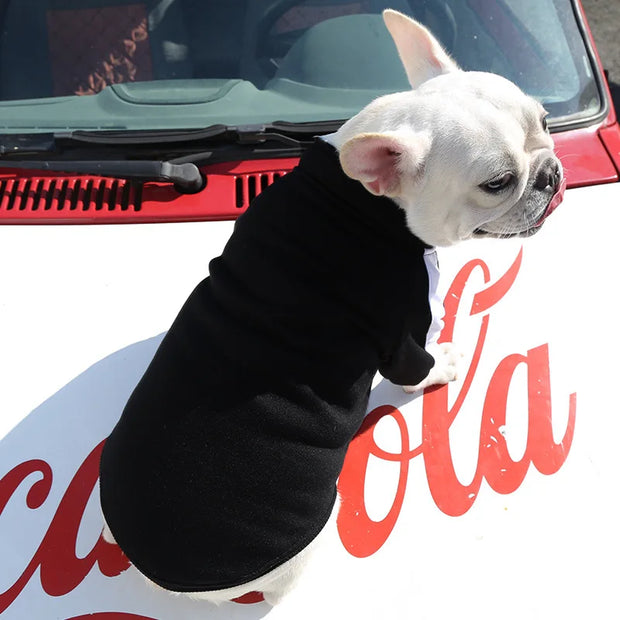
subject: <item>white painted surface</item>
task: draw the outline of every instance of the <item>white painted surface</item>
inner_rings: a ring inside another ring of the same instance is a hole
[[[0,613],[3,619],[68,619],[95,612],[125,612],[159,620],[194,619],[382,618],[507,620],[619,618],[620,610],[615,590],[619,575],[616,559],[620,553],[618,481],[620,422],[616,373],[620,331],[615,315],[620,214],[620,184],[569,191],[563,204],[536,237],[523,241],[478,241],[440,252],[443,295],[463,266],[478,258],[488,266],[489,282],[476,267],[464,290],[456,320],[455,340],[464,352],[463,374],[447,391],[448,410],[463,388],[482,323],[488,320],[488,333],[463,404],[449,430],[449,442],[428,439],[431,426],[447,419],[441,407],[446,391],[411,398],[386,382],[379,382],[371,397],[370,410],[389,404],[399,410],[376,423],[373,440],[384,457],[370,456],[368,470],[359,472],[368,516],[376,523],[400,509],[386,542],[366,558],[353,557],[344,545],[363,543],[372,549],[382,525],[372,524],[361,534],[359,518],[342,518],[341,527],[349,530],[320,553],[299,589],[279,607],[231,603],[220,606],[188,602],[148,589],[132,569],[109,578],[87,557],[96,544],[101,525],[96,489],[84,507],[77,499],[68,505],[65,493],[76,476],[83,482],[75,497],[88,498],[94,481],[81,464],[109,432],[162,335],[194,285],[207,274],[208,260],[219,253],[233,226],[229,223],[88,227],[0,227],[0,438],[0,589]],[[557,443],[571,430],[575,430],[555,473],[543,476],[533,465],[520,477],[520,462],[549,462],[542,431],[549,426]],[[514,263],[523,247],[522,262],[511,287],[491,307],[470,315],[473,297],[498,281]],[[511,493],[500,494],[479,474],[500,475],[493,456],[503,452],[503,438],[512,461],[505,476],[519,482]],[[547,377],[544,366],[532,364],[548,353],[551,404],[535,400]],[[502,406],[499,369],[513,360],[506,406]],[[481,436],[481,424],[505,413],[506,420],[488,436]],[[473,494],[473,504],[462,516],[449,516],[460,498]],[[403,427],[408,431],[410,458],[388,457],[402,452]],[[35,458],[31,474],[17,484],[12,477]],[[510,356],[529,354],[531,383],[528,397],[527,365]],[[49,540],[62,541],[68,558],[50,550]],[[400,476],[407,486],[402,501],[394,500]],[[574,429],[569,415],[569,396],[576,393]],[[72,547],[71,516],[79,526],[75,551]],[[534,403],[551,418],[529,417]],[[75,577],[82,557],[89,574]],[[437,469],[424,470],[445,449]],[[459,482],[449,474],[450,456]],[[451,479],[455,488],[443,498]]]

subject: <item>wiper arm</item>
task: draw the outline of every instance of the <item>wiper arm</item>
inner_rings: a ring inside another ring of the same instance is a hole
[[[299,123],[279,121],[268,124],[254,124],[230,126],[220,124],[198,129],[184,130],[112,130],[92,131],[80,130],[40,134],[0,135],[0,168],[32,169],[149,181],[161,181],[174,183],[178,190],[187,193],[200,191],[207,182],[194,162],[224,160],[275,155],[299,156],[316,136],[332,132],[338,129],[344,120]],[[129,151],[141,153],[143,158],[146,151],[153,151],[154,157],[164,157],[170,161],[139,159],[89,159],[91,147],[97,147],[121,157]],[[84,159],[62,159],[74,153],[84,154]],[[175,152],[190,153],[183,156],[170,157]],[[279,147],[267,143],[276,143]]]
[[[6,160],[0,162],[0,168],[47,170],[58,172],[95,175],[99,176],[146,181],[156,181],[171,182],[181,191],[185,193],[199,192],[206,184],[205,179],[196,165],[192,163],[183,163],[177,164],[165,161],[136,161],[132,160],[122,161],[66,161],[30,160],[26,161]]]

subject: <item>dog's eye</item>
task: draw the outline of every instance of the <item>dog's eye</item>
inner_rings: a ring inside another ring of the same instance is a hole
[[[513,173],[509,172],[506,172],[501,175],[479,186],[483,189],[488,192],[495,193],[503,190],[512,184],[515,177]]]
[[[544,131],[549,132],[547,119],[546,115],[542,117],[541,122],[542,126]]]

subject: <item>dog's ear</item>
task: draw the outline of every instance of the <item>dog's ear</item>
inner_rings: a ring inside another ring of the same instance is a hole
[[[366,133],[357,135],[343,144],[339,154],[342,167],[347,176],[359,181],[374,195],[383,195],[394,198],[398,197],[403,189],[403,182],[415,183],[423,172],[425,159],[430,149],[430,138],[425,132],[413,133],[405,135],[390,133]]]
[[[387,8],[383,13],[384,22],[394,41],[408,78],[411,85],[414,89],[427,80],[442,74],[460,70],[458,66],[448,55],[434,36],[426,28],[416,21],[397,11]]]

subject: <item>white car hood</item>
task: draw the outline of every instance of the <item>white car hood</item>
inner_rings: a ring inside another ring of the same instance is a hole
[[[503,620],[615,617],[618,613],[616,559],[620,553],[617,443],[620,427],[615,378],[620,335],[614,313],[620,197],[620,184],[572,190],[538,235],[527,240],[480,240],[440,252],[441,290],[448,308],[458,308],[455,322],[447,315],[447,329],[454,322],[454,340],[464,353],[461,377],[448,387],[412,396],[378,377],[371,397],[366,431],[352,444],[340,484],[345,503],[339,524],[340,536],[320,551],[299,588],[281,606],[229,603],[218,607],[177,598],[151,588],[98,542],[101,526],[96,483],[98,447],[117,421],[125,402],[179,308],[228,238],[233,223],[148,225],[0,227],[0,477],[0,613],[4,619],[77,618],[116,611],[118,618],[189,619],[208,618],[405,618]]]

